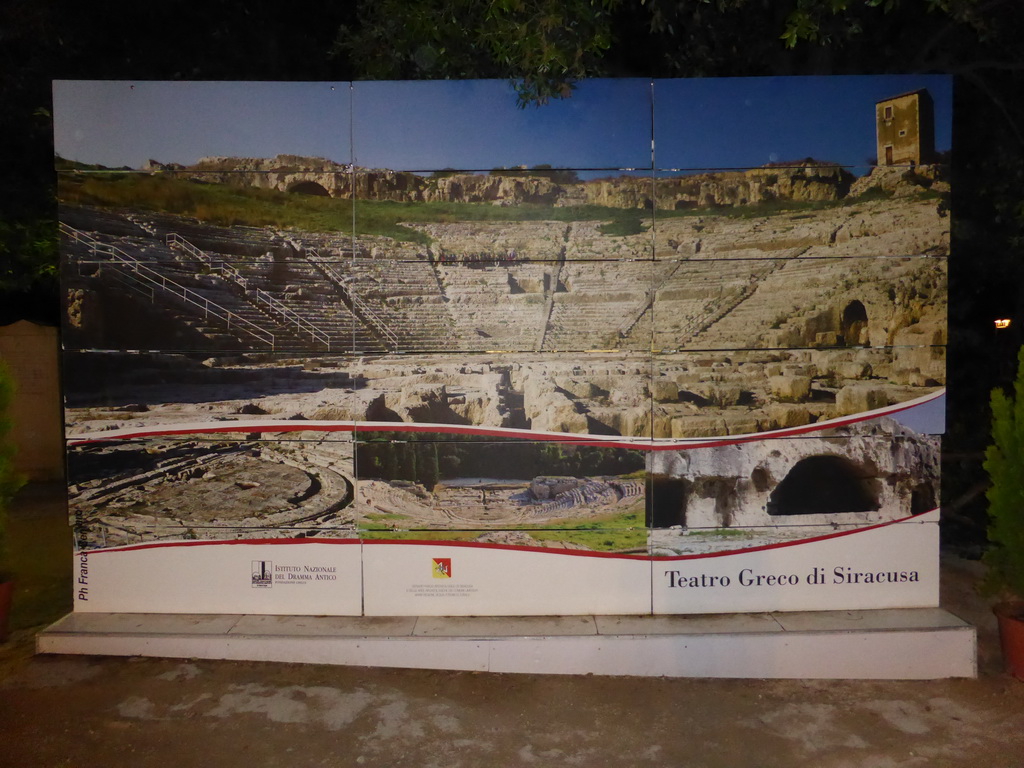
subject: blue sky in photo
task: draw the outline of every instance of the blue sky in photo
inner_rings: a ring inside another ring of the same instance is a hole
[[[364,82],[354,83],[354,122],[353,147],[357,166],[403,170],[435,170],[447,168],[474,170],[546,164],[561,168],[651,168],[651,120],[650,81],[638,79],[597,79],[581,82],[570,98],[552,100],[547,105],[518,107],[515,91],[508,82],[495,80]]]
[[[650,81],[639,79],[599,79],[582,82],[571,98],[520,109],[513,87],[501,80],[328,83],[258,82],[58,81],[54,83],[55,150],[64,158],[114,167],[141,167],[148,159],[192,165],[204,156],[272,157],[281,153],[318,157],[365,167],[428,171],[449,168],[472,170],[545,164],[568,169],[651,169],[652,94]],[[657,168],[682,169],[750,167],[808,157],[862,168],[875,153],[874,105],[877,100],[926,86],[935,101],[937,149],[950,148],[952,83],[948,76],[903,75],[654,80],[653,130]]]
[[[935,399],[923,404],[893,414],[892,418],[904,426],[914,430],[920,434],[943,434],[945,430],[946,395],[944,394]]]
[[[280,153],[326,158],[342,163],[350,162],[350,83],[130,81],[54,81],[55,153],[67,159],[113,167],[141,167],[148,159],[192,165],[204,156],[272,157]]]
[[[661,169],[740,168],[807,158],[863,167],[853,172],[862,173],[876,153],[874,105],[877,101],[926,87],[934,100],[936,149],[940,151],[951,148],[952,77],[941,75],[875,75],[859,76],[679,79],[654,81],[654,133],[656,166]]]

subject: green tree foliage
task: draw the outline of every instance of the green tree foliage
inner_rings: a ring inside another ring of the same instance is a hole
[[[544,103],[550,99],[568,95],[573,81],[598,71],[600,59],[612,43],[612,12],[622,0],[494,0],[485,3],[474,0],[376,0],[358,3],[358,20],[340,27],[334,53],[357,63],[362,76],[371,79],[435,79],[496,77],[516,79],[522,103]]]
[[[50,218],[36,218],[25,221],[0,220],[0,294],[38,289],[46,291],[55,291],[58,277],[57,225],[55,220]]]
[[[364,0],[358,4],[358,19],[339,31],[335,54],[347,58],[360,75],[371,79],[497,77],[515,79],[523,104],[539,103],[569,95],[576,79],[601,75],[708,76],[855,73],[902,71],[976,72],[982,69],[1013,69],[1020,65],[1019,38],[1022,12],[1018,0],[684,0],[498,0],[482,3],[471,0]]]
[[[988,537],[993,546],[986,554],[985,559],[990,568],[988,576],[990,586],[1008,589],[1019,598],[1024,598],[1024,347],[1018,355],[1018,367],[1013,397],[1008,397],[1001,388],[995,388],[991,394],[992,428],[992,443],[986,451],[984,465],[991,481],[987,494],[989,505],[989,518]]]
[[[439,463],[436,443],[430,442],[422,442],[417,445],[419,453],[418,465],[419,469],[417,480],[429,491],[433,489],[440,479]]]
[[[928,18],[937,19],[944,24],[957,24],[972,27],[982,33],[987,26],[976,0],[798,0],[791,4],[785,20],[785,28],[780,37],[790,49],[804,41],[819,42],[826,44],[839,43],[863,35],[884,19],[898,20],[901,15],[910,13],[927,23]]]
[[[581,477],[625,475],[643,470],[645,462],[643,452],[631,449],[514,441],[488,442],[454,437],[440,445],[417,434],[399,433],[378,433],[373,440],[357,446],[357,467],[360,476],[374,479],[414,481],[431,490],[437,482],[461,477],[492,477],[504,479],[530,479],[543,475],[559,475]]]

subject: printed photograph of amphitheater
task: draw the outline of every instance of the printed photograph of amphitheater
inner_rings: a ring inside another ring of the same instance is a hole
[[[751,436],[781,430],[826,430],[830,421],[851,419],[895,405],[909,404],[909,415],[925,409],[918,401],[942,394],[936,379],[917,379],[922,368],[941,378],[945,347],[910,347],[893,349],[760,351],[677,353],[652,359],[640,353],[613,357],[599,351],[567,360],[558,355],[478,355],[455,362],[419,355],[368,358],[250,354],[65,352],[65,427],[70,438],[102,437],[104,433],[144,433],[218,425],[226,428],[244,424],[294,426],[297,421],[348,430],[374,432],[398,423],[423,435],[424,439],[449,440],[452,433],[478,433],[478,438],[582,435],[593,439],[671,440]],[[942,431],[941,411],[916,426],[928,435]]]
[[[415,433],[378,431],[358,434],[316,431],[212,433],[97,440],[73,444],[68,453],[70,511],[80,549],[182,540],[325,538],[450,541],[647,555],[674,556],[734,551],[802,540],[885,523],[917,524],[915,517],[936,508],[939,490],[939,438],[920,435],[888,417],[835,429],[829,434],[650,452],[628,448],[522,441],[431,440]]]
[[[505,545],[601,551],[647,555],[645,455],[639,450],[529,442],[420,441],[405,434],[384,432],[356,441],[357,492],[356,510],[363,538],[452,540]]]
[[[68,453],[70,511],[79,548],[87,549],[174,540],[297,538],[429,539],[646,554],[644,453],[636,450],[530,442],[417,441],[399,433],[377,433],[354,444],[350,435],[305,431],[284,433],[216,434],[210,433],[87,442],[72,446]]]
[[[77,536],[83,549],[162,540],[304,537],[430,539],[672,557],[745,548],[900,520],[935,507],[940,419],[915,432],[883,413],[940,394],[944,385],[950,215],[948,169],[950,96],[948,78],[877,77],[706,82],[592,81],[567,101],[522,111],[507,83],[197,84],[58,83],[54,88],[64,315],[63,339],[69,479]],[[287,118],[261,114],[268,99],[292,106]],[[854,506],[837,505],[818,479],[827,478]]]
[[[940,473],[940,442],[938,436],[923,436],[887,417],[849,426],[822,437],[816,433],[789,439],[764,439],[745,443],[649,453],[648,461],[652,555],[661,556],[704,554],[784,543],[897,521],[918,524],[913,518],[938,508]]]
[[[70,515],[78,548],[87,549],[173,540],[356,537],[352,506],[355,494],[352,442],[321,433],[296,432],[239,435],[202,433],[83,443],[69,446],[67,457]]]
[[[64,342],[68,350],[101,350],[90,376],[68,379],[68,402],[126,407],[143,399],[143,389],[161,383],[159,356],[121,350],[184,354],[181,371],[205,363],[192,377],[175,379],[166,401],[146,391],[151,422],[171,404],[248,398],[265,412],[324,419],[391,420],[673,438],[764,430],[906,402],[943,386],[948,220],[928,197],[890,205],[890,226],[911,244],[895,251],[880,240],[876,251],[924,255],[865,257],[858,248],[880,231],[881,212],[859,219],[830,246],[849,254],[833,258],[801,255],[808,245],[764,238],[758,219],[744,242],[741,222],[707,214],[693,229],[689,247],[668,238],[665,245],[709,254],[659,261],[523,262],[505,261],[452,261],[457,237],[450,235],[438,257],[410,248],[398,260],[369,249],[359,258],[343,248],[349,236],[288,232],[272,227],[228,227],[170,214],[67,204],[61,207],[67,308]],[[300,365],[305,387],[323,382],[318,400],[282,402]],[[66,185],[69,197],[122,179],[71,176]],[[238,396],[216,391],[218,376],[227,384],[248,378],[252,386]],[[805,214],[779,214],[786,227],[808,226]],[[731,426],[723,429],[714,408],[730,409]],[[480,254],[480,239],[469,239],[461,254]],[[708,246],[694,236],[718,227]],[[926,208],[933,224],[912,226]],[[780,259],[762,257],[770,247],[779,247]],[[105,393],[99,402],[89,400],[97,388]]]

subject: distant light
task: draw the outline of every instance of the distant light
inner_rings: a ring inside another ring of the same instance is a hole
[[[995,319],[994,323],[996,329],[1005,329],[1011,326],[1011,318],[1001,318],[999,319]]]

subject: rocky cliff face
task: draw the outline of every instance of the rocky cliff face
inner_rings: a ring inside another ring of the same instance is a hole
[[[150,161],[144,170],[170,171],[213,182],[342,197],[355,193],[364,199],[406,202],[461,202],[503,205],[536,204],[561,207],[590,204],[618,208],[667,210],[755,205],[772,201],[830,201],[857,195],[878,186],[891,193],[898,182],[901,194],[931,187],[939,176],[932,168],[923,166],[909,175],[901,172],[899,179],[873,174],[866,180],[856,178],[840,166],[808,159],[790,165],[657,178],[642,174],[562,184],[541,174],[503,175],[457,173],[429,177],[401,171],[354,168],[321,158],[281,155],[271,159],[218,157],[206,157],[193,166],[185,167]]]

